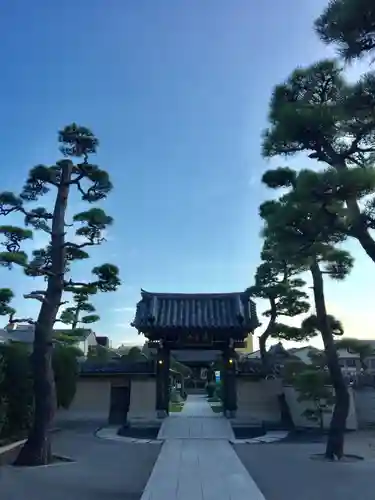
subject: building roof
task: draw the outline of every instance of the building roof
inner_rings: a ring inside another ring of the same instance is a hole
[[[237,375],[252,375],[261,378],[264,376],[264,369],[261,360],[257,359],[242,358],[238,361],[237,368]],[[269,375],[276,375],[280,373],[280,368],[277,364],[273,364],[273,365],[267,369]]]
[[[131,361],[126,361],[122,360],[121,362],[115,361],[104,363],[92,361],[90,360],[80,364],[80,376],[106,375],[109,376],[113,375],[136,374],[153,374],[156,372],[155,363],[153,360]]]
[[[255,304],[246,292],[206,294],[153,293],[141,290],[141,299],[137,305],[136,314],[132,325],[140,332],[145,333],[153,330],[168,329],[180,329],[184,330],[193,329],[210,329],[223,330],[234,329],[246,331],[251,331],[259,326]]]
[[[5,328],[0,331],[0,337],[3,342],[19,342],[27,344],[32,344],[34,341],[34,337],[35,325],[18,325],[14,328]],[[81,341],[86,340],[88,336],[92,333],[91,329],[80,328],[76,330],[68,329],[53,329],[53,338],[58,339],[60,335],[70,336],[71,337],[78,342]]]
[[[296,348],[292,348],[288,349],[289,352],[293,354],[306,350],[310,352],[318,353],[322,352],[321,350],[313,346],[307,345],[304,346]]]
[[[341,341],[346,340],[353,340],[355,343],[364,345],[368,345],[371,347],[375,349],[375,339],[366,339],[362,338],[350,337],[345,336],[343,337],[338,338],[340,339],[335,339],[335,343],[341,344],[340,343]]]

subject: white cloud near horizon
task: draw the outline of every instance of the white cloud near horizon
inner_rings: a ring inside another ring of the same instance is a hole
[[[136,308],[135,306],[125,306],[123,307],[117,307],[112,310],[115,312],[135,312]]]
[[[137,331],[131,326],[130,322],[119,322],[121,323],[116,323],[115,322],[114,327],[119,328],[128,328],[128,329],[133,331],[133,329],[135,333]]]

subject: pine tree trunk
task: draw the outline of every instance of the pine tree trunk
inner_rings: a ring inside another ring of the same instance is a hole
[[[366,253],[373,261],[375,264],[375,242],[366,226],[363,221],[360,209],[357,201],[352,199],[348,199],[347,204],[348,210],[352,220],[352,226],[351,235],[356,238]]]
[[[75,330],[77,328],[79,321],[79,316],[80,310],[77,305],[74,317],[72,324],[72,330]]]
[[[52,366],[52,342],[45,339],[51,338],[52,323],[48,321],[49,311],[44,310],[40,315],[40,321],[36,324],[35,332],[34,347],[32,357],[32,361],[34,384],[34,417],[33,424],[26,442],[19,454],[14,464],[18,466],[31,466],[44,465],[51,462],[50,426],[56,409],[56,397],[54,377]]]
[[[269,364],[268,361],[268,355],[266,347],[266,342],[268,339],[269,335],[265,331],[259,338],[259,344],[260,354],[263,370],[267,372]]]
[[[349,396],[348,389],[341,370],[337,353],[331,329],[328,321],[324,295],[324,288],[323,277],[318,262],[315,261],[310,268],[313,279],[313,284],[316,313],[323,341],[327,363],[335,393],[335,404],[330,426],[325,455],[327,459],[333,460],[342,458],[344,454],[344,439],[346,427],[346,422],[349,411]]]
[[[275,299],[270,297],[269,299],[270,303],[270,317],[269,322],[266,329],[263,333],[259,338],[259,344],[260,354],[264,375],[268,375],[271,365],[268,352],[267,353],[266,342],[273,332],[274,327],[276,322],[277,313],[276,308],[276,303]]]
[[[45,465],[51,462],[52,456],[50,438],[50,430],[56,407],[56,394],[52,364],[53,334],[53,327],[61,302],[64,285],[65,257],[65,216],[69,192],[69,183],[71,176],[72,166],[71,162],[65,162],[62,168],[61,179],[57,195],[53,214],[51,238],[51,266],[46,293],[38,317],[35,327],[34,341],[32,358],[33,362],[34,396],[34,418],[32,427],[27,440],[20,452],[14,464],[18,466],[32,466]]]
[[[321,408],[318,409],[319,419],[319,423],[320,431],[323,435],[324,429],[324,416],[323,412]]]
[[[361,211],[358,202],[356,198],[351,197],[346,199],[346,202],[351,225],[352,227],[350,235],[358,240],[360,244],[370,258],[375,264],[375,241],[371,235],[363,219]],[[331,164],[337,171],[341,172],[349,170],[345,162],[331,149],[330,155],[335,161]]]

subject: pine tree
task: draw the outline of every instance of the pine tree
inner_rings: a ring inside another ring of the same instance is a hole
[[[315,28],[322,41],[328,44],[332,43],[338,47],[340,55],[347,61],[351,61],[362,56],[375,51],[375,5],[373,0],[331,0],[321,15],[315,22]]]
[[[329,373],[335,392],[335,405],[330,428],[326,451],[326,457],[331,460],[335,458],[342,459],[344,452],[344,436],[349,408],[349,393],[340,366],[334,340],[331,320],[326,308],[323,276],[326,274],[335,280],[344,280],[353,266],[353,260],[347,252],[336,247],[336,245],[345,241],[346,236],[337,225],[340,220],[335,209],[341,204],[333,197],[329,198],[323,203],[319,200],[312,200],[302,195],[310,172],[303,171],[298,174],[288,169],[284,174],[281,168],[272,175],[272,182],[268,182],[268,187],[291,186],[288,192],[276,200],[263,203],[260,208],[260,214],[265,223],[264,236],[272,240],[281,257],[286,259],[302,272],[309,271],[312,277],[314,299],[316,314],[315,324],[322,337]],[[312,329],[308,329],[305,324],[305,331],[312,333]],[[331,213],[335,214],[332,221]]]
[[[264,315],[269,318],[266,328],[259,338],[259,345],[261,358],[264,371],[267,372],[270,367],[270,362],[266,347],[267,340],[271,337],[287,340],[301,341],[310,338],[300,328],[291,326],[277,321],[280,316],[293,317],[308,312],[310,307],[307,294],[303,289],[306,283],[301,279],[296,276],[300,271],[292,265],[289,264],[287,260],[279,257],[276,249],[266,239],[261,255],[263,261],[257,269],[255,275],[255,284],[247,290],[252,296],[268,300],[270,305],[269,309],[265,311]]]
[[[30,170],[29,175],[19,196],[9,191],[0,194],[0,215],[18,214],[24,217],[24,225],[48,234],[49,242],[48,247],[33,251],[31,260],[22,248],[23,243],[33,237],[32,229],[12,226],[0,226],[0,232],[4,238],[5,251],[0,253],[0,264],[9,268],[21,266],[27,276],[44,278],[46,283],[45,289],[32,291],[24,297],[39,301],[41,305],[35,324],[35,332],[33,350],[33,369],[35,412],[33,424],[27,440],[16,461],[16,465],[38,465],[50,463],[51,451],[49,432],[56,405],[56,397],[52,364],[52,350],[53,328],[65,292],[78,293],[89,286],[100,291],[115,291],[119,285],[118,268],[112,264],[104,264],[93,269],[93,281],[87,283],[75,282],[71,277],[71,266],[74,261],[90,258],[86,248],[100,244],[104,240],[103,231],[112,223],[112,219],[101,208],[93,208],[75,215],[72,222],[80,225],[75,234],[84,242],[78,243],[67,239],[67,209],[72,188],[76,188],[83,201],[93,203],[104,199],[112,188],[108,173],[89,161],[89,155],[97,152],[98,140],[89,129],[72,124],[58,133],[63,158],[51,166],[38,165]],[[36,207],[31,205],[52,190],[56,193],[53,207],[49,210],[44,206]],[[12,322],[16,321],[13,315]]]
[[[97,292],[96,288],[82,287],[82,289],[73,294],[73,299],[74,305],[64,309],[58,319],[58,321],[71,326],[72,330],[76,330],[79,324],[89,324],[94,323],[100,320],[100,316],[96,314],[88,314],[81,316],[81,312],[95,313],[96,309],[89,300],[89,297]]]
[[[14,294],[12,290],[7,288],[0,288],[0,315],[3,316],[9,316],[15,313],[15,309],[10,306],[11,302],[14,298]]]
[[[286,82],[276,87],[271,100],[269,116],[269,128],[264,132],[263,153],[266,158],[280,155],[289,156],[305,151],[310,158],[330,168],[325,175],[335,179],[333,185],[325,186],[323,181],[317,190],[322,200],[328,195],[330,189],[335,189],[335,195],[343,197],[347,208],[346,221],[348,234],[357,239],[369,257],[375,262],[375,241],[370,230],[375,227],[373,218],[375,203],[374,197],[368,201],[366,210],[362,210],[357,200],[365,195],[375,194],[375,171],[373,165],[375,156],[375,73],[370,73],[354,84],[347,83],[343,78],[342,69],[333,61],[321,61],[309,67],[295,70]]]

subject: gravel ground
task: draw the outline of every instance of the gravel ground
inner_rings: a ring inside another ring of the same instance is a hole
[[[73,458],[75,462],[35,468],[24,468],[4,467],[0,468],[0,500],[19,500],[24,497],[30,500],[38,500],[42,498],[48,500],[139,500],[149,477],[160,450],[160,445],[150,444],[128,444],[98,439],[93,434],[97,425],[79,425],[55,434],[53,438],[53,451],[57,454]]]
[[[330,463],[310,460],[310,455],[324,451],[324,445],[318,444],[291,444],[237,445],[234,448],[242,462],[261,490],[267,500],[354,500],[358,498],[362,500],[373,500],[375,488],[375,460],[371,458],[353,463]]]

